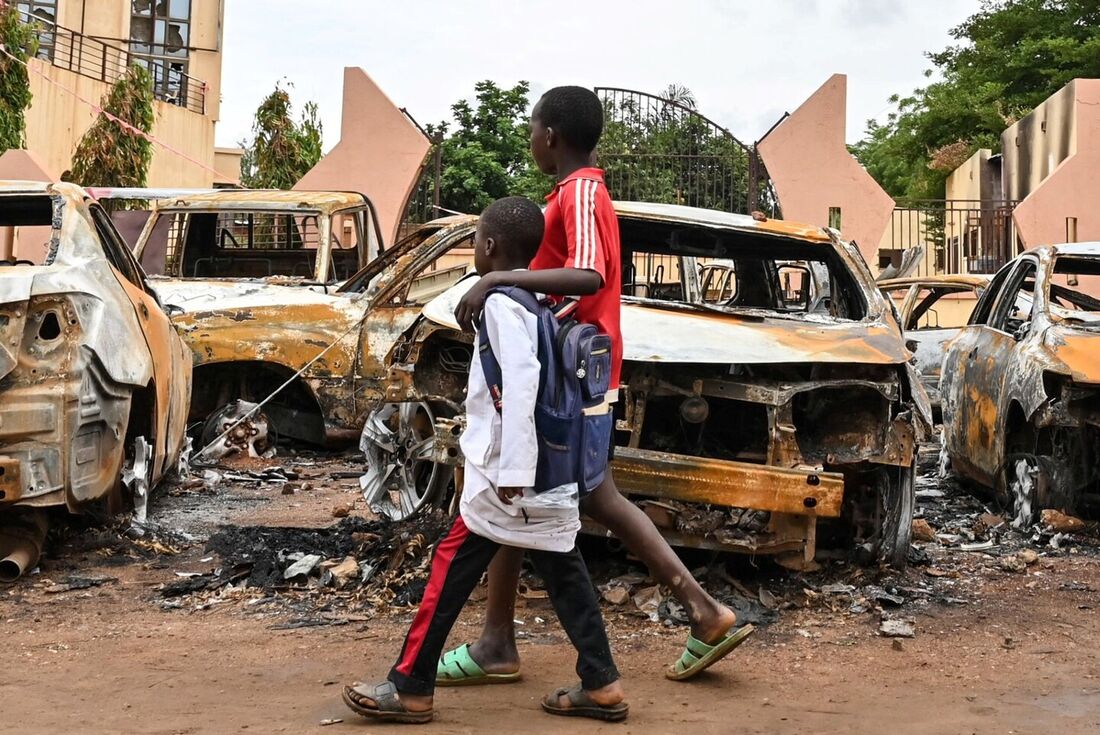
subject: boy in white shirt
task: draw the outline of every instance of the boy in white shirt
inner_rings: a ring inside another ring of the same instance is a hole
[[[507,545],[529,549],[560,621],[578,653],[577,671],[581,684],[548,695],[541,706],[551,714],[615,721],[625,719],[629,710],[612,656],[595,592],[574,540],[580,527],[576,489],[560,488],[536,496],[533,492],[538,454],[534,415],[540,375],[536,318],[521,305],[503,294],[492,294],[485,302],[482,324],[503,376],[499,412],[476,355],[471,363],[466,401],[467,427],[460,441],[465,457],[465,484],[459,515],[447,536],[437,544],[427,587],[398,659],[383,684],[345,686],[342,699],[354,712],[377,722],[431,722],[438,660],[450,631],[468,597],[500,547]],[[518,196],[495,201],[482,213],[475,238],[475,266],[478,273],[526,268],[541,243],[545,221],[536,204]]]

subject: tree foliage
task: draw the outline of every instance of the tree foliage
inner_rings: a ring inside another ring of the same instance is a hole
[[[1093,0],[984,0],[980,10],[950,32],[958,43],[929,56],[934,68],[926,73],[939,79],[907,95],[890,98],[896,108],[883,123],[868,121],[865,138],[853,147],[853,152],[879,182],[892,196],[942,198],[944,182],[951,170],[979,148],[1000,149],[1000,132],[1076,77],[1100,77],[1100,4]]]
[[[322,126],[318,118],[316,104],[312,102],[305,103],[300,119],[295,123],[292,114],[292,105],[288,91],[277,83],[274,91],[263,100],[256,111],[253,126],[253,140],[240,143],[245,152],[241,160],[242,184],[251,188],[291,189],[322,157]]]
[[[658,110],[644,109],[630,96],[609,100],[605,105],[605,130],[597,152],[599,164],[605,168],[609,187],[616,198],[686,204],[728,210],[744,211],[748,186],[748,154],[736,140],[693,112],[697,103],[689,88],[673,83],[660,93],[666,102]],[[553,182],[538,171],[529,154],[529,85],[524,81],[509,89],[487,80],[476,84],[473,103],[464,100],[452,105],[453,121],[426,126],[430,136],[442,135],[440,205],[449,210],[476,213],[500,196],[521,195],[540,201],[549,191]],[[433,172],[430,165],[412,199],[413,207],[424,209],[430,199]]]
[[[17,61],[5,55],[0,55],[0,152],[25,147],[25,112],[32,100],[27,69],[23,62],[36,53],[38,44],[34,28],[21,21],[17,6],[13,3],[0,1],[0,43]]]
[[[154,122],[154,97],[152,79],[147,69],[139,65],[132,65],[112,86],[101,102],[102,111],[78,143],[72,160],[71,180],[85,186],[122,187],[146,187],[148,170],[153,154],[152,143],[146,138],[121,126],[104,113],[111,115],[147,134],[152,130]]]
[[[511,88],[502,88],[490,80],[476,83],[474,105],[464,99],[451,106],[453,121],[426,126],[430,137],[442,136],[440,202],[443,207],[460,212],[477,213],[494,200],[506,196],[517,195],[539,200],[549,192],[552,182],[538,171],[529,155],[529,84],[523,80]]]

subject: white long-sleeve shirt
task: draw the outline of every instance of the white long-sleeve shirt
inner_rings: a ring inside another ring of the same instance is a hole
[[[537,351],[538,336],[536,318],[521,305],[502,294],[491,294],[484,304],[482,324],[502,372],[502,410],[498,412],[485,380],[476,346],[469,373],[466,402],[467,426],[459,442],[465,457],[465,480],[460,508],[463,519],[471,531],[505,545],[561,552],[572,550],[580,526],[575,485],[536,495],[531,488],[534,483],[538,453],[534,417],[540,370]],[[523,496],[505,506],[495,492],[499,486],[524,488]]]

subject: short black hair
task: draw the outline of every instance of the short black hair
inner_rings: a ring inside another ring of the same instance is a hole
[[[500,198],[493,202],[483,210],[480,221],[486,237],[491,237],[504,248],[506,256],[527,265],[535,255],[542,241],[544,230],[544,217],[541,208],[530,200],[519,196]]]
[[[540,99],[536,106],[537,117],[544,126],[553,129],[567,145],[582,151],[589,152],[595,149],[602,133],[604,121],[603,106],[598,96],[592,90],[578,86],[560,86],[548,90]]]

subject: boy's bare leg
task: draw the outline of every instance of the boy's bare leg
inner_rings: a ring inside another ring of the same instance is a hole
[[[488,569],[488,592],[485,623],[479,640],[470,646],[470,656],[487,674],[506,674],[518,671],[520,662],[515,639],[515,602],[519,580],[522,572],[523,550],[505,546],[499,549]]]
[[[708,644],[717,643],[736,623],[736,614],[709,595],[694,578],[643,511],[620,494],[609,471],[603,482],[582,504],[583,512],[603,525],[622,541],[629,551],[646,565],[654,578],[667,587],[688,612],[692,636]],[[471,656],[488,674],[512,673],[519,670],[519,659],[514,630],[515,597],[522,566],[523,551],[503,546],[497,553],[488,570],[489,588],[485,623],[480,639],[469,648]]]
[[[600,486],[582,502],[582,510],[591,518],[607,528],[622,541],[629,551],[646,565],[651,575],[670,590],[688,613],[692,636],[705,643],[714,645],[736,624],[736,614],[709,595],[694,578],[651,521],[640,508],[620,494],[609,470]]]

